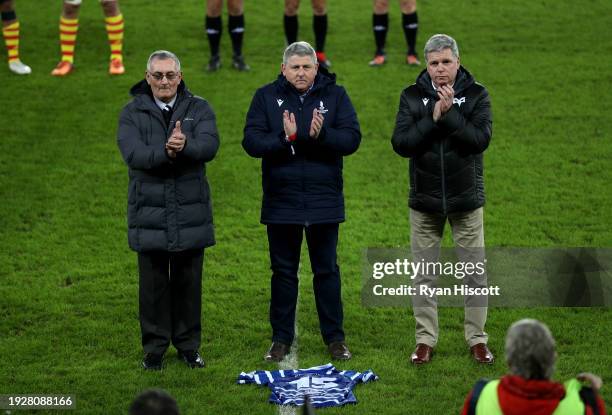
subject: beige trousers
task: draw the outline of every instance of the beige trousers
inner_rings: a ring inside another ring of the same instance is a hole
[[[471,211],[446,215],[425,213],[410,208],[411,246],[413,261],[438,261],[444,229],[447,219],[450,224],[457,257],[459,261],[484,261],[484,244],[483,207]],[[416,323],[415,337],[417,343],[423,343],[432,347],[436,347],[439,331],[437,305],[437,297],[418,297],[418,304],[413,300],[413,310]],[[466,341],[470,347],[479,343],[487,343],[488,336],[484,329],[487,315],[486,298],[481,297],[475,298],[467,296],[464,299],[464,332]],[[437,275],[418,274],[412,284],[423,284],[429,287],[435,286]],[[486,275],[474,285],[486,286]],[[471,303],[478,306],[470,306]]]

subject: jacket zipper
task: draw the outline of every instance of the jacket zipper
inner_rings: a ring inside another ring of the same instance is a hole
[[[301,184],[302,190],[301,194],[303,211],[306,212],[305,199],[304,201],[305,187],[304,177],[305,173],[305,159],[302,154],[300,158],[301,169],[302,171],[301,178]],[[296,124],[299,128],[303,122],[303,107],[305,106],[306,96],[303,103],[298,95],[298,118]],[[303,226],[308,227],[309,223],[307,217]]]
[[[443,214],[446,215],[447,208],[446,203],[445,177],[444,160],[444,149],[443,142],[441,139],[440,144],[440,153],[441,173],[442,195],[442,200]]]

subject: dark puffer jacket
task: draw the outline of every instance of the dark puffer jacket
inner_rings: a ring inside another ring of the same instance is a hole
[[[154,101],[149,85],[144,80],[133,86],[130,92],[135,97],[123,109],[120,116],[117,138],[119,149],[129,169],[128,214],[128,240],[131,248],[139,252],[157,250],[174,252],[207,247],[215,244],[210,192],[205,173],[205,163],[213,159],[219,147],[219,139],[213,111],[205,100],[190,93],[181,80],[170,125],[166,128],[161,111]],[[181,120],[181,128],[186,137],[186,145],[175,159],[168,158],[165,149],[165,144],[177,120]]]
[[[445,214],[468,211],[484,206],[485,196],[483,176],[483,153],[488,147],[492,132],[492,122],[489,96],[485,87],[477,83],[466,69],[460,67],[454,86],[455,98],[451,109],[434,124],[432,116],[435,103],[438,99],[432,85],[431,79],[426,70],[419,75],[416,83],[407,88],[402,92],[392,140],[393,148],[399,155],[410,158],[409,167],[410,183],[409,206],[418,211]]]
[[[250,156],[262,158],[262,175],[263,195],[261,215],[261,222],[265,224],[298,224],[339,223],[345,220],[342,173],[343,157],[356,151],[360,143],[361,135],[356,113],[345,89],[335,84],[335,76],[320,68],[312,88],[302,103],[296,90],[281,74],[276,81],[257,90],[248,111],[242,145]],[[283,124],[283,113],[286,109],[295,114],[297,126],[297,139],[291,146],[286,142]],[[320,109],[324,117],[323,126],[317,139],[309,138],[309,131],[314,108]]]

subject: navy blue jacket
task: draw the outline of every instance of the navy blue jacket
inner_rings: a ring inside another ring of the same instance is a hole
[[[356,113],[345,89],[335,84],[335,76],[320,68],[311,90],[301,102],[297,91],[281,73],[276,81],[257,90],[248,111],[242,144],[247,153],[253,157],[262,158],[262,177],[263,195],[261,215],[261,222],[265,224],[298,224],[339,223],[345,220],[342,173],[343,157],[356,151],[362,139]],[[297,126],[297,139],[291,146],[285,139],[283,124],[283,113],[286,109],[295,114]],[[315,139],[308,137],[313,111],[315,107],[323,111],[324,121],[319,137]]]

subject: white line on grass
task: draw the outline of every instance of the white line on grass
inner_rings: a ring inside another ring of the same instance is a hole
[[[279,363],[279,369],[281,370],[298,369],[298,322],[298,304],[296,304],[296,308],[294,326],[294,339],[290,349],[290,353]],[[281,405],[277,408],[280,415],[296,415],[296,409],[294,406],[286,405]],[[300,278],[299,265],[298,270],[298,282]]]

